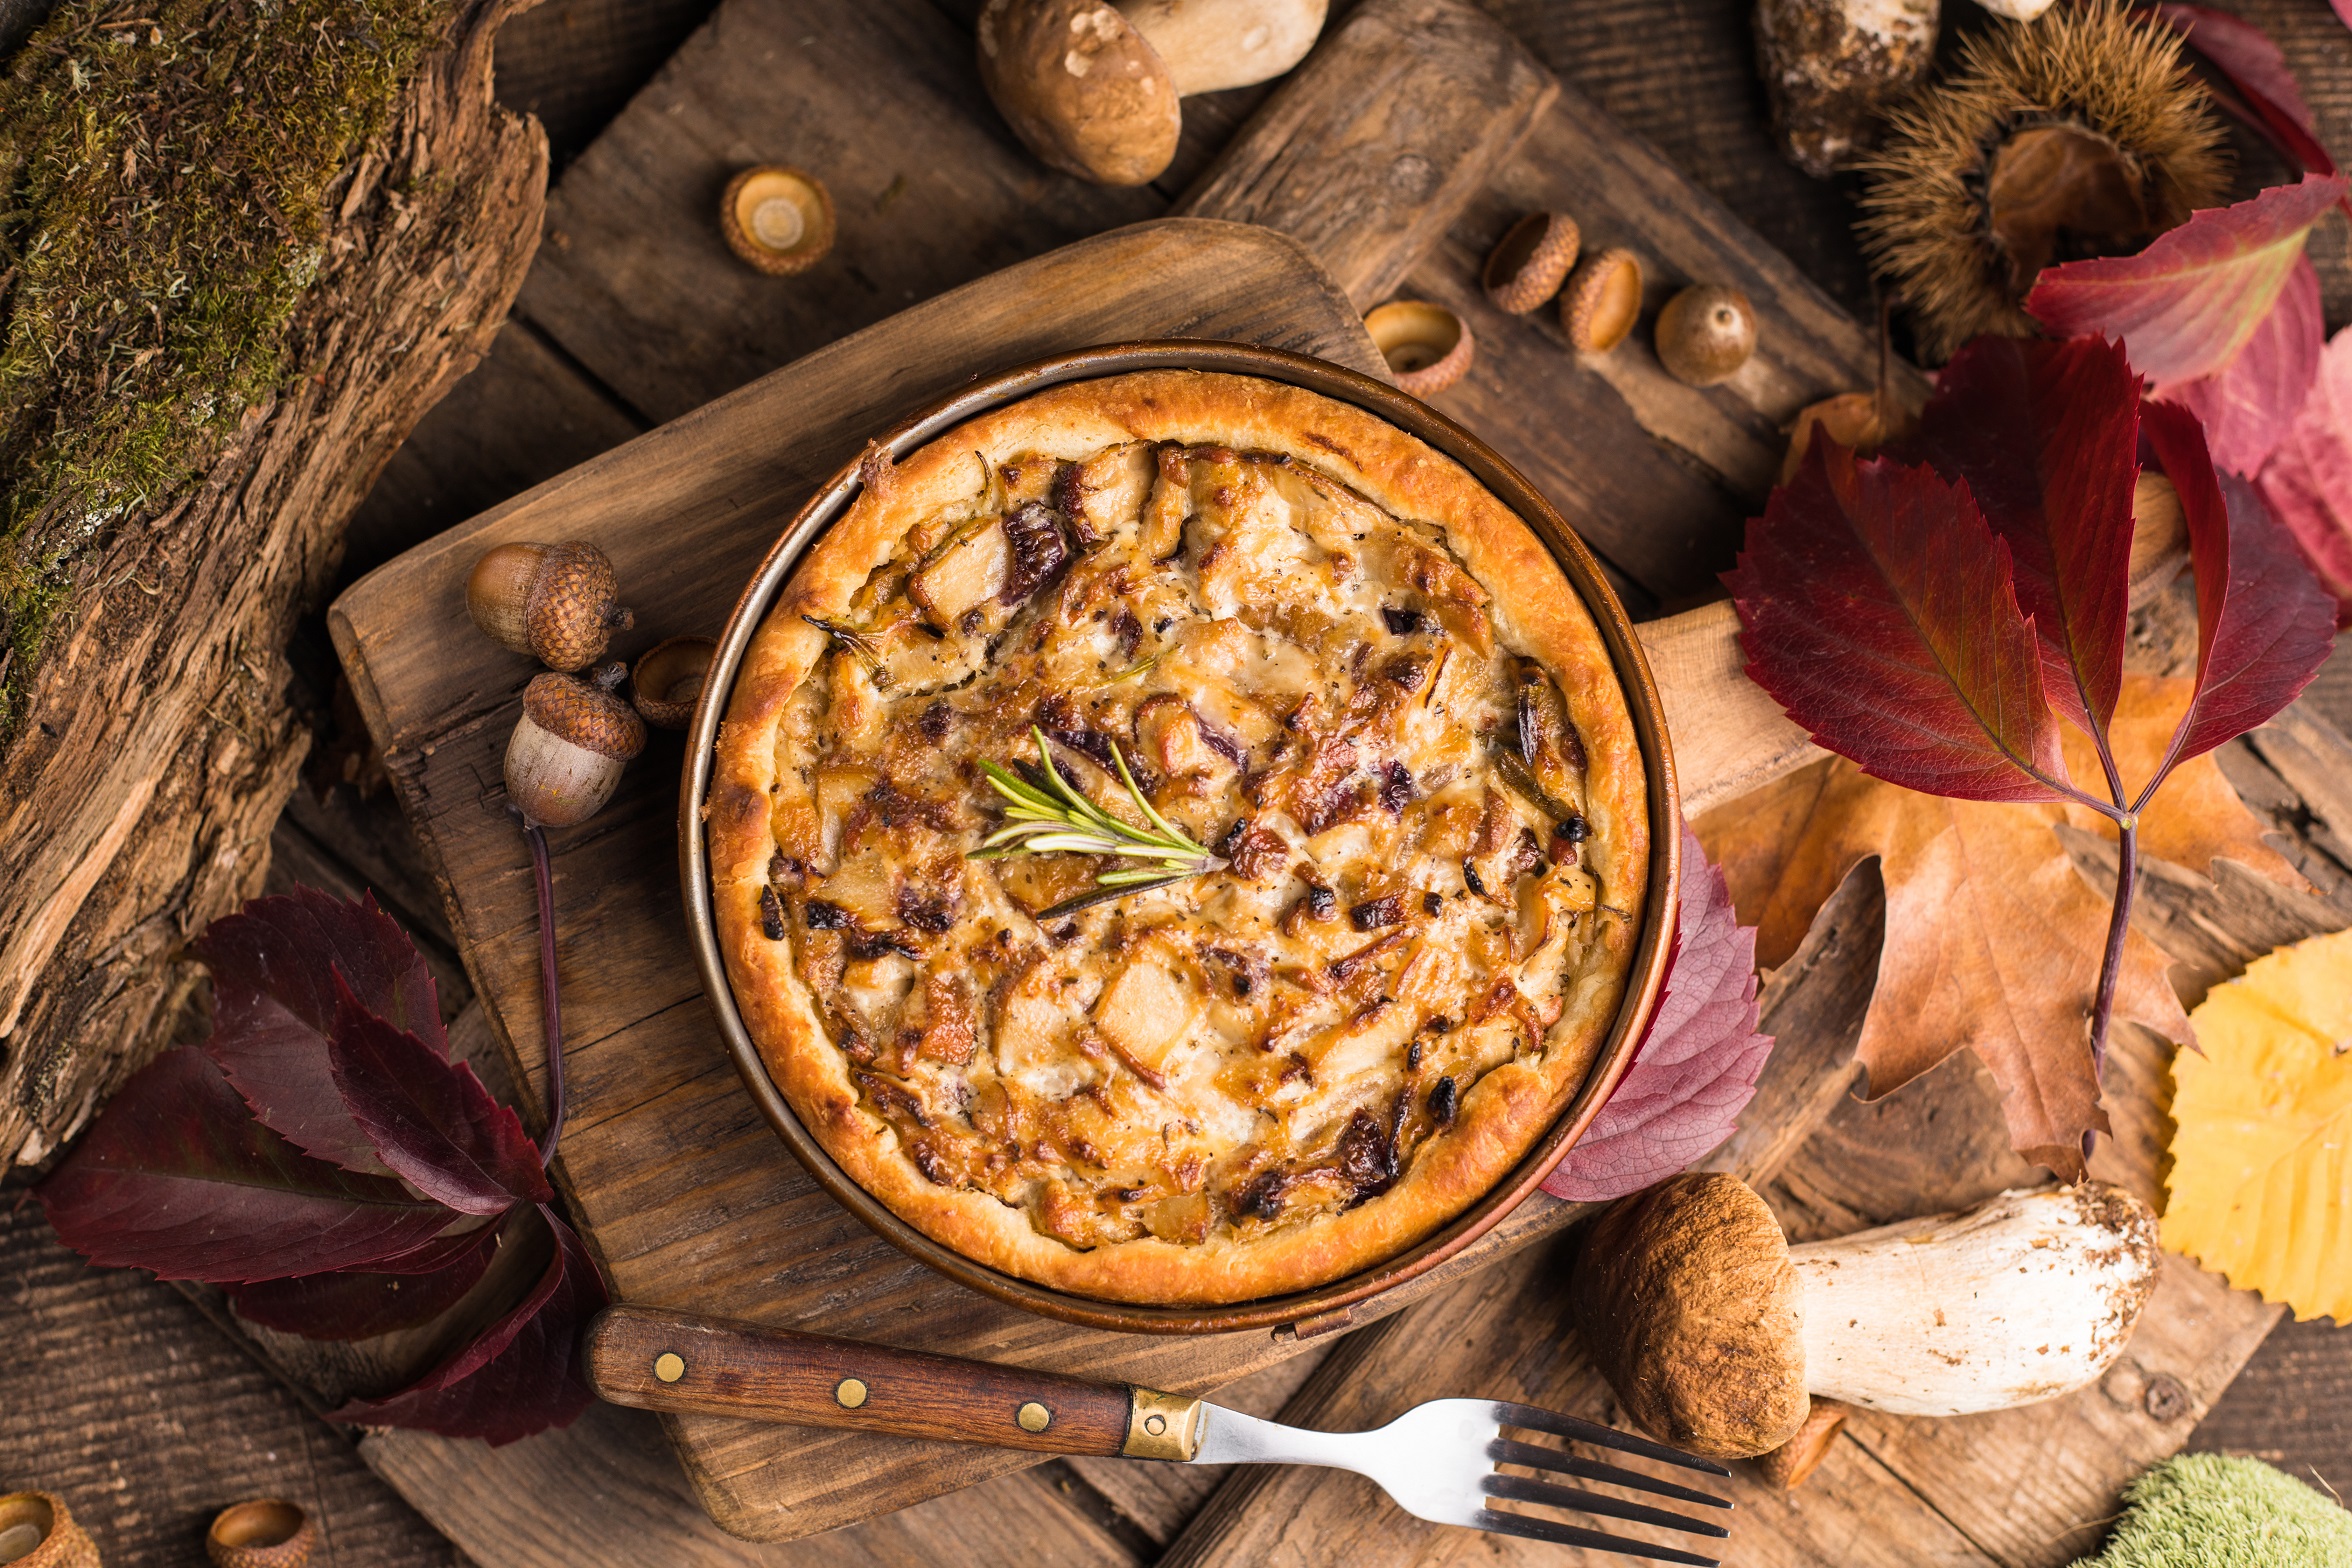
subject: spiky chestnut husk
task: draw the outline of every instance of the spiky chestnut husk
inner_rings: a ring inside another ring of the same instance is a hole
[[[470,615],[487,635],[512,651],[530,654],[555,670],[568,672],[583,669],[603,654],[612,632],[631,628],[634,615],[617,604],[617,580],[611,561],[600,548],[583,542],[548,544],[518,542],[493,547],[478,560],[467,577],[467,598]]]
[[[1912,311],[1921,359],[1938,364],[1979,333],[2029,337],[2037,329],[2019,305],[2041,265],[2096,253],[2129,253],[2226,193],[2229,166],[2223,134],[2206,91],[2180,62],[2180,38],[2153,17],[2108,0],[2056,8],[2032,24],[2001,24],[1964,42],[1957,70],[1894,113],[1883,150],[1860,165],[1870,183],[1858,232],[1875,269]],[[2104,244],[2046,220],[2052,211],[2096,212]],[[1996,187],[2015,184],[2014,200]]]
[[[586,680],[560,673],[541,674],[524,689],[523,712],[507,748],[504,772],[509,799],[530,826],[566,827],[588,820],[609,800],[626,762],[642,750],[648,736],[641,716],[612,693],[626,677],[626,667],[615,660],[599,668]]]

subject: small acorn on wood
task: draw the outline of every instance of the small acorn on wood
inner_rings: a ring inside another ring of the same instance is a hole
[[[1699,285],[1682,290],[1662,309],[1656,325],[1655,344],[1660,362],[1675,378],[1695,387],[1719,383],[1737,372],[1751,358],[1756,342],[1756,320],[1750,300],[1741,290],[1721,285]]]
[[[585,679],[561,673],[540,674],[524,689],[523,710],[506,752],[505,777],[509,800],[530,826],[567,827],[588,820],[610,799],[627,761],[642,751],[647,739],[644,720],[614,693],[627,674],[621,662],[611,661]]]
[[[26,1491],[0,1496],[0,1562],[19,1568],[101,1568],[101,1560],[95,1545],[76,1520],[63,1497],[52,1493]]]
[[[1582,235],[1576,221],[1566,213],[1531,212],[1514,224],[1490,252],[1482,273],[1482,284],[1490,300],[1503,311],[1523,315],[1533,312],[1556,296],[1579,255]]]
[[[531,654],[556,671],[578,671],[602,655],[613,632],[631,628],[633,613],[617,604],[617,581],[611,561],[599,547],[581,542],[546,544],[519,542],[495,546],[479,559],[467,577],[467,606],[476,624],[495,641],[515,652]]]
[[[832,250],[836,229],[834,208],[826,187],[813,175],[791,166],[757,166],[738,172],[722,193],[720,211],[722,235],[732,251],[750,266],[772,276],[790,276],[812,267]]]
[[[713,638],[684,635],[665,640],[639,657],[632,671],[632,702],[648,724],[673,731],[688,729],[718,647]]]

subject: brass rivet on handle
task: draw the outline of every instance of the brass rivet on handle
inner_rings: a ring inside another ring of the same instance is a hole
[[[1040,1403],[1031,1401],[1021,1405],[1016,1413],[1016,1422],[1023,1430],[1033,1433],[1041,1433],[1051,1425],[1052,1413]]]
[[[685,1364],[681,1356],[673,1352],[663,1352],[654,1360],[653,1367],[656,1378],[665,1383],[675,1383],[684,1376]]]
[[[1147,1417],[1144,1424],[1145,1429],[1149,1434],[1156,1437],[1164,1435],[1167,1429],[1167,1422],[1164,1415],[1154,1414]]]
[[[835,1388],[834,1395],[838,1404],[844,1408],[855,1409],[860,1407],[866,1402],[869,1393],[867,1385],[858,1378],[844,1378]]]

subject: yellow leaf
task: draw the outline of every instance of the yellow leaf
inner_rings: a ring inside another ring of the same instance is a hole
[[[2174,1060],[2176,1130],[2162,1242],[2243,1287],[2291,1307],[2299,1320],[2324,1315],[2352,1324],[2352,1007],[2352,930],[2282,948],[2254,962],[2241,979],[2216,987],[2191,1017],[2203,1055],[2183,1049]]]

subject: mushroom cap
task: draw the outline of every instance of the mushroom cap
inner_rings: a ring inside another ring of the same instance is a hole
[[[1682,289],[1662,309],[1655,328],[1655,343],[1661,363],[1677,379],[1694,386],[1712,385],[1734,375],[1750,358],[1756,345],[1756,320],[1751,302],[1742,290],[1724,285],[1700,285]]]
[[[789,166],[755,166],[739,172],[725,188],[720,203],[721,231],[731,250],[749,265],[772,276],[786,276],[806,270],[828,254],[835,240],[835,215],[828,191],[815,176]]]
[[[1038,157],[1058,169],[1105,185],[1144,185],[1165,170],[1176,152],[1181,125],[1178,95],[1167,66],[1141,33],[1104,0],[990,0],[977,20],[978,61],[983,84],[1007,122]]]
[[[1423,399],[1451,387],[1468,371],[1475,350],[1468,326],[1449,308],[1424,300],[1397,300],[1377,307],[1365,316],[1366,329],[1393,374],[1398,389]]]
[[[1166,62],[1178,96],[1252,85],[1287,72],[1310,51],[1326,19],[1328,0],[1119,0],[1119,10]]]
[[[1800,1430],[1809,1414],[1799,1278],[1779,1223],[1757,1194],[1732,1175],[1701,1173],[1679,1176],[1611,1207],[1589,1229],[1570,1288],[1570,1312],[1592,1358],[1635,1425],[1662,1441],[1714,1458],[1748,1458],[1779,1447]]]

